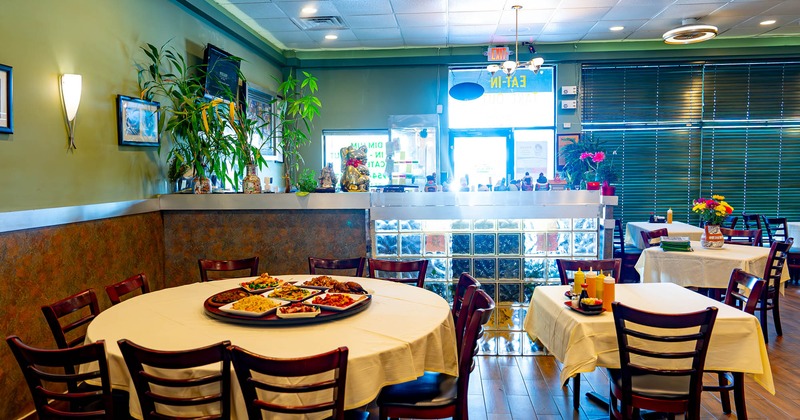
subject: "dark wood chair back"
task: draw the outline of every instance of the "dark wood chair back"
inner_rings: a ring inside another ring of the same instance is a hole
[[[144,273],[140,273],[119,282],[105,287],[106,292],[111,302],[112,306],[120,303],[123,297],[132,297],[127,295],[139,292],[139,294],[150,293],[150,288],[147,279]]]
[[[725,297],[724,304],[742,309],[745,313],[753,314],[764,289],[766,283],[764,279],[737,268],[733,270],[730,278]]]
[[[668,228],[661,228],[650,231],[641,231],[641,236],[646,249],[654,245],[653,239],[659,238],[663,236],[668,236]]]
[[[749,230],[747,229],[741,230],[729,229],[720,227],[720,233],[725,237],[724,242],[727,244],[732,244],[754,246],[762,246],[762,229],[753,229]]]
[[[615,225],[613,237],[614,251],[614,258],[619,258],[624,259],[625,255],[625,241],[624,234],[622,228],[622,221],[619,219],[614,219]]]
[[[726,216],[724,220],[720,226],[723,227],[731,229],[735,229],[738,222],[738,216],[732,216],[728,215],[730,216]]]
[[[584,272],[592,270],[612,275],[618,284],[620,280],[622,260],[618,258],[613,259],[595,260],[577,260],[557,259],[556,262],[558,269],[561,282],[562,285],[572,284],[574,281],[574,273],[579,269]]]
[[[479,290],[480,283],[467,273],[462,273],[456,288],[456,292],[453,301],[452,313],[456,330],[456,339],[457,349],[460,351],[462,344],[463,334],[466,324],[469,311],[469,305],[475,291]]]
[[[619,302],[613,302],[612,307],[617,337],[621,369],[610,371],[611,403],[611,414],[616,418],[627,418],[632,408],[651,410],[666,413],[687,413],[687,418],[700,419],[700,403],[704,365],[711,333],[718,311],[714,306],[701,311],[682,314],[660,314],[643,311],[623,305]],[[669,359],[675,367],[668,369],[659,368],[659,363]],[[670,346],[670,351],[660,352],[651,349],[666,345]],[[617,399],[621,404],[621,408],[617,407]],[[680,360],[684,361],[678,365],[674,365]],[[647,377],[647,381],[639,380]],[[684,343],[678,347],[677,343]]]
[[[200,271],[201,281],[205,282],[209,281],[208,272],[229,272],[249,270],[249,274],[245,275],[231,276],[234,277],[258,276],[259,257],[254,257],[235,260],[220,260],[200,259],[198,262]]]
[[[458,320],[459,316],[464,300],[466,292],[468,287],[473,286],[480,287],[480,283],[468,273],[465,272],[460,275],[459,280],[456,286],[451,313],[454,320]]]
[[[765,218],[764,219],[764,230],[766,230],[769,243],[770,244],[776,241],[786,242],[788,235],[788,224],[787,218],[783,217]]]
[[[55,339],[57,347],[63,349],[83,345],[88,325],[100,312],[97,296],[93,289],[87,289],[51,304],[42,306],[41,309]]]
[[[327,259],[323,258],[309,257],[308,260],[310,274],[318,274],[316,269],[333,270],[351,270],[355,269],[355,277],[363,277],[363,274],[366,262],[366,258],[362,257],[346,259]]]
[[[231,381],[229,341],[225,341],[205,347],[178,351],[165,351],[152,349],[140,346],[126,339],[117,341],[135,387],[144,420],[171,418],[183,410],[195,408],[210,409],[212,404],[218,405],[217,414],[203,415],[203,419],[231,419]],[[219,366],[217,370],[201,376],[187,375],[172,375],[180,370],[187,371],[210,365]],[[184,415],[183,419],[193,418]]]
[[[38,417],[43,420],[73,418],[114,419],[114,407],[110,384],[104,341],[62,349],[40,349],[26,345],[17,335],[10,335],[6,340],[22,371],[31,393]],[[92,389],[85,389],[79,386],[86,380],[100,381],[100,386]],[[84,371],[76,374],[75,366],[84,366]]]
[[[742,219],[744,226],[744,230],[764,229],[762,222],[762,215],[758,214],[750,214],[743,212],[742,215]]]
[[[424,283],[428,265],[428,260],[396,261],[373,259],[368,259],[369,271],[369,277],[374,278],[394,281],[409,284],[413,284],[420,288],[424,287]],[[376,275],[378,271],[386,273],[396,273],[398,277],[385,277]],[[414,276],[408,274],[414,272],[418,273]]]
[[[275,417],[282,414],[305,415],[313,413],[331,412],[330,418],[340,420],[345,418],[344,405],[347,368],[348,347],[343,347],[314,356],[292,359],[275,359],[256,354],[236,346],[232,346],[228,348],[231,353],[232,361],[248,412],[248,417],[252,419],[261,419],[264,413],[272,413]],[[290,405],[283,405],[272,402],[272,397],[289,394],[306,394],[311,392],[331,395],[320,402],[308,406],[297,401]],[[329,378],[319,379],[319,382],[297,384],[287,383],[274,378],[293,378],[321,374],[326,374]],[[263,399],[258,396],[259,391],[269,397]]]

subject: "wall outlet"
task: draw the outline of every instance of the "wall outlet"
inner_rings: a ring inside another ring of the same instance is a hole
[[[577,101],[575,100],[562,100],[561,103],[561,108],[564,109],[576,109],[577,107]]]
[[[564,95],[576,95],[577,93],[577,86],[562,86],[561,90],[561,94]]]
[[[437,104],[436,109],[437,114],[442,114],[443,112],[443,105],[441,104]]]
[[[571,127],[571,123],[567,122],[564,122],[563,124],[563,128],[566,129],[572,128]]]

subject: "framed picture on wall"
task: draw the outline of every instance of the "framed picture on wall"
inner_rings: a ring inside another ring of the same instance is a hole
[[[566,165],[566,161],[565,157],[561,151],[566,146],[570,144],[579,142],[580,135],[576,133],[577,134],[563,134],[557,135],[557,146],[556,150],[557,158],[557,170],[563,170],[564,166]]]
[[[273,100],[275,96],[266,92],[266,90],[258,86],[248,82],[246,85],[246,92],[247,110],[249,118],[258,119],[270,122],[261,133],[252,140],[252,144],[256,147],[263,144],[261,151],[263,157],[268,161],[282,162],[283,158],[277,143],[277,138],[280,133],[276,131],[277,123],[275,116],[275,104]]]
[[[13,111],[12,67],[0,64],[0,133],[13,133]]]
[[[135,146],[150,146],[157,147],[160,145],[158,116],[160,105],[158,102],[148,101],[121,95],[117,95],[117,100],[118,122],[118,142],[120,145]]]

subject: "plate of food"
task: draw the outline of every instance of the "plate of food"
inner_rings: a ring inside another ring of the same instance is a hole
[[[360,303],[371,299],[371,295],[367,294],[368,295],[341,293],[326,293],[314,297],[306,302],[304,304],[317,306],[322,309],[333,311],[345,311],[359,304]]]
[[[217,307],[219,307],[239,300],[252,295],[244,290],[238,289],[234,289],[215,294],[208,299],[210,305]]]
[[[240,286],[245,290],[252,293],[262,293],[266,291],[271,290],[277,287],[286,283],[284,280],[272,277],[267,273],[263,273],[260,277],[255,279],[251,281],[245,282],[240,283]]]
[[[281,307],[277,309],[276,316],[280,318],[288,319],[295,318],[311,318],[315,317],[321,313],[321,311],[319,307],[308,305],[301,303],[292,303],[292,304]]]
[[[295,284],[298,286],[312,288],[318,288],[326,290],[332,287],[339,282],[331,277],[326,275],[321,275],[305,281]]]
[[[268,298],[261,295],[251,295],[247,297],[220,307],[219,310],[225,312],[236,315],[251,317],[261,317],[274,312],[278,307],[289,304],[287,302]]]
[[[361,295],[372,294],[369,290],[363,288],[359,283],[352,281],[341,282],[328,276],[322,276],[316,277],[301,283],[297,284],[299,286],[313,288],[320,288],[328,291],[334,293],[361,294]]]
[[[322,293],[322,290],[316,289],[311,289],[302,287],[298,287],[292,284],[286,283],[264,294],[266,297],[283,300],[291,302],[300,302],[314,295]]]

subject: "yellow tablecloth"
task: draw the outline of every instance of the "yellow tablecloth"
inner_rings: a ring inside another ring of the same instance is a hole
[[[665,252],[659,247],[651,247],[643,251],[634,268],[640,273],[642,283],[673,283],[686,287],[691,286],[695,287],[727,289],[732,270],[738,268],[760,277],[763,276],[770,248],[739,245],[725,244],[722,249],[711,249],[703,248],[699,242],[691,241],[693,252]],[[781,278],[782,284],[789,279],[788,269],[784,269]]]
[[[645,245],[641,235],[641,231],[651,231],[663,228],[668,230],[669,236],[686,237],[693,241],[699,241],[704,229],[695,226],[680,222],[674,222],[670,224],[662,223],[636,222],[627,222],[625,230],[625,242],[630,245],[634,245],[640,249],[645,249]]]
[[[769,360],[758,318],[674,284],[617,284],[615,300],[633,307],[659,313],[681,313],[697,311],[712,306],[720,308],[712,332],[705,368],[709,370],[741,372],[749,374],[770,393],[774,394],[775,390]],[[608,312],[595,316],[587,316],[576,312],[563,305],[567,299],[564,294],[570,286],[537,286],[534,292],[524,324],[525,329],[532,339],[538,339],[564,366],[560,376],[562,383],[578,373],[591,372],[597,367],[620,368],[613,314]]]
[[[126,338],[142,346],[164,350],[176,350],[200,347],[226,340],[253,352],[270,357],[287,358],[307,356],[345,346],[349,349],[345,407],[349,409],[365,405],[375,398],[383,386],[411,380],[422,375],[424,371],[435,371],[457,376],[457,357],[453,323],[448,303],[436,294],[417,287],[380,280],[333,276],[342,281],[355,280],[373,292],[373,301],[367,309],[350,317],[324,323],[291,327],[267,327],[242,325],[223,322],[206,316],[202,302],[215,293],[236,287],[242,279],[222,280],[170,288],[136,297],[103,311],[89,326],[86,341],[106,340],[112,387],[127,390],[131,393],[130,415],[141,418],[137,396],[117,344],[118,339]],[[247,413],[235,378],[232,388],[233,418],[245,418]],[[310,275],[277,276],[288,281],[309,279]]]

